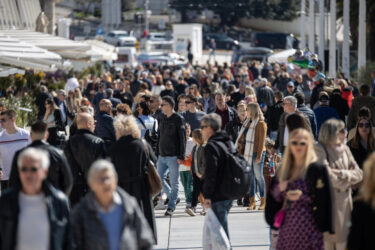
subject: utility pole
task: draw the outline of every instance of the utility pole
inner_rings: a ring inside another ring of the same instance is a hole
[[[342,70],[346,78],[349,79],[350,77],[350,60],[349,41],[350,17],[349,13],[350,11],[350,0],[344,0],[343,13],[343,18],[344,25],[343,38],[342,59]]]
[[[306,38],[306,29],[305,24],[306,12],[305,14],[306,8],[306,0],[301,0],[301,23],[300,32],[301,38],[300,45],[300,49],[305,49],[306,43],[305,36]]]
[[[309,0],[309,24],[310,22],[309,29],[309,50],[313,53],[315,53],[315,0]]]
[[[145,0],[145,29],[147,32],[148,34],[149,32],[149,23],[148,14],[149,10],[148,12],[149,8],[149,0]]]
[[[358,28],[359,32],[358,51],[358,69],[364,66],[365,66],[366,62],[366,0],[360,0],[359,3],[359,26]]]
[[[319,0],[319,41],[318,56],[320,61],[321,61],[323,66],[323,70],[321,71],[325,72],[325,58],[324,54],[325,48],[325,7],[324,0]]]
[[[334,78],[336,77],[336,1],[334,0],[330,0],[330,11],[331,15],[330,26],[330,34],[329,53],[329,77]]]

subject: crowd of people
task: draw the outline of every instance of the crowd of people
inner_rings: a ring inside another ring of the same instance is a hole
[[[135,68],[125,68],[120,72],[106,71],[99,77],[91,74],[79,80],[74,73],[67,79],[65,88],[55,91],[48,89],[48,83],[42,83],[35,103],[38,108],[37,120],[31,125],[30,131],[17,127],[15,110],[9,109],[0,104],[0,176],[1,184],[0,211],[0,249],[91,249],[150,249],[158,241],[154,209],[165,210],[165,216],[172,216],[179,201],[179,180],[183,186],[186,203],[185,212],[191,216],[205,215],[208,208],[212,209],[229,239],[228,214],[234,202],[222,190],[228,153],[235,149],[250,165],[250,188],[236,203],[247,210],[265,210],[266,221],[270,226],[271,249],[370,249],[373,244],[370,227],[375,210],[375,153],[374,123],[375,119],[375,97],[371,96],[372,87],[363,83],[357,84],[340,75],[337,79],[313,78],[304,71],[290,72],[286,64],[254,62],[248,63],[194,66],[188,63],[185,67],[140,65]],[[155,196],[152,192],[149,178],[151,170],[157,170],[161,180],[162,190]]]

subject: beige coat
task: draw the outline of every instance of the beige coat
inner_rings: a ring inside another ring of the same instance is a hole
[[[324,233],[324,240],[326,241],[339,243],[341,242],[346,242],[349,231],[351,219],[352,202],[351,191],[351,186],[360,182],[363,176],[362,171],[354,159],[349,148],[345,144],[345,150],[341,155],[332,147],[326,147],[329,157],[329,163],[323,146],[317,143],[315,148],[319,163],[325,164],[328,168],[330,177],[332,184],[334,196],[334,204],[333,204],[335,216],[335,234]]]

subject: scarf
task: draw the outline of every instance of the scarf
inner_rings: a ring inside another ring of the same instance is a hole
[[[252,121],[246,134],[245,143],[244,157],[250,164],[252,161],[254,147],[255,129],[255,128],[259,120],[257,119],[256,119]],[[248,120],[247,118],[242,126],[238,136],[236,140],[235,147],[238,148],[238,144],[239,140],[243,134],[248,125],[250,121],[249,117]]]

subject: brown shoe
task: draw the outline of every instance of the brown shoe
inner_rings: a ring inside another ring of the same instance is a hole
[[[251,197],[250,200],[250,204],[248,208],[246,209],[249,210],[255,210],[256,206],[256,204],[255,197]]]
[[[261,203],[258,209],[259,210],[264,210],[265,208],[266,202],[266,198],[264,197],[261,198]]]

